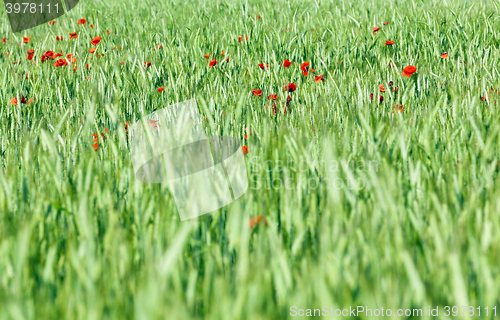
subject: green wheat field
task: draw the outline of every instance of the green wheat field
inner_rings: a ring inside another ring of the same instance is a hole
[[[332,1],[308,0],[118,1],[82,0],[78,7],[52,22],[13,35],[4,9],[0,29],[0,120],[0,319],[170,319],[257,320],[302,318],[326,319],[495,319],[500,316],[500,76],[500,2],[487,0],[394,0]],[[136,180],[129,151],[129,126],[154,111],[195,97],[207,135],[235,136],[248,151],[245,156],[249,188],[243,196],[227,206],[194,219],[181,221],[168,184],[147,184]],[[355,308],[392,309],[392,315],[335,315],[335,310]],[[398,310],[422,309],[422,315],[397,315]],[[438,316],[429,316],[429,310],[439,308]],[[307,309],[323,311],[307,317]]]

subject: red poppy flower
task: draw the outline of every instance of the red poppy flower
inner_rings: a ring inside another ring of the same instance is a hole
[[[107,30],[107,34],[110,34],[110,32],[111,31]]]
[[[284,86],[284,91],[292,92],[296,90],[296,85],[294,83],[290,83]]]
[[[380,28],[378,27],[374,27],[373,30],[373,34],[374,34],[380,30]]]
[[[309,73],[308,71],[309,67],[309,62],[304,62],[300,67],[300,68],[303,72],[301,73],[305,76],[306,78]]]
[[[268,69],[269,68],[267,63],[264,67],[264,65],[265,64],[261,63],[259,64],[258,64],[260,68],[264,70],[266,67]]]
[[[17,105],[18,103],[17,97],[15,97],[11,100],[11,104],[13,105]],[[27,102],[24,96],[22,94],[21,96],[21,103],[26,104]],[[30,100],[32,101],[31,98]]]
[[[49,25],[55,25],[56,21],[49,21]]]
[[[374,94],[372,92],[370,95],[371,100],[373,100]]]
[[[72,33],[69,33],[70,37],[70,39],[74,39],[75,37],[75,39],[79,37],[78,36],[76,32]]]
[[[81,19],[77,21],[77,24],[80,25],[85,25],[86,23],[86,19]]]
[[[405,67],[402,73],[403,76],[409,77],[414,74],[417,70],[418,69],[414,66],[408,66],[406,67]]]
[[[78,59],[74,58],[73,54],[68,54],[67,57],[68,61],[69,61],[74,65],[75,65],[77,60]]]
[[[391,87],[393,86],[393,81],[391,81],[387,84]]]
[[[67,66],[68,64],[68,63],[66,59],[61,59],[57,60],[54,64],[55,67]]]
[[[6,43],[6,38],[3,38],[2,42],[5,43]]]
[[[248,154],[248,147],[246,146],[242,146],[242,150],[244,154],[244,155]]]
[[[447,52],[444,52],[441,56],[441,58],[446,59],[450,56],[449,55]]]
[[[238,41],[240,42],[243,41],[243,36],[239,36],[241,37],[238,37]],[[248,40],[248,35],[245,35],[245,39]]]
[[[30,42],[32,39],[29,35],[28,37],[23,37],[23,42],[26,43]]]
[[[50,51],[46,51],[42,56],[42,61],[49,60],[47,59],[52,59],[52,58],[54,54],[54,52]]]
[[[93,24],[91,24],[90,27],[93,28]]]
[[[272,105],[273,111],[273,115],[275,116],[277,112],[276,102],[275,104],[273,101]],[[266,106],[266,111],[268,107],[269,106]]]
[[[257,19],[261,20],[259,19],[261,19],[261,16],[259,15],[257,15]]]
[[[380,84],[382,85],[379,85],[379,88],[380,92],[385,92],[384,84]]]
[[[100,43],[98,42],[100,42],[102,38],[100,37],[94,37],[91,41],[92,45],[96,45]]]
[[[104,141],[106,142],[107,140],[107,138],[105,134],[106,133],[107,134],[108,132],[108,128],[106,128],[105,131],[105,133],[103,132],[101,132],[101,136]]]
[[[27,58],[28,60],[32,60],[33,58],[34,53],[34,49],[31,49],[27,51],[27,55],[28,53]]]
[[[158,92],[162,93],[160,92],[164,91],[165,88],[164,87],[160,87],[156,90],[158,90]]]
[[[292,63],[292,62],[286,59],[285,59],[283,63],[283,66],[286,68],[290,67]]]
[[[94,54],[96,50],[96,48],[90,48],[89,51],[89,53]]]
[[[56,41],[59,41],[60,40],[59,36],[56,36]]]
[[[151,66],[151,62],[144,62],[145,67],[147,68]]]
[[[252,92],[254,95],[254,96],[259,97],[262,95],[262,90],[258,89],[253,89]]]
[[[120,62],[121,65],[125,64],[124,63],[124,61]]]
[[[391,45],[395,44],[395,41],[386,41],[384,45]]]
[[[395,105],[394,104],[393,109],[396,109],[391,112],[393,113],[401,113],[405,111],[404,106],[400,104],[399,105]]]
[[[95,151],[97,151],[99,146],[98,143],[94,143],[96,144],[93,144],[93,147]]]
[[[231,58],[227,57],[226,62],[229,62],[230,59]]]
[[[318,83],[321,81],[325,82],[323,81],[325,81],[323,77],[323,75],[318,75],[320,76],[315,76],[315,82]]]
[[[257,217],[252,217],[249,222],[249,225],[251,229],[253,229],[258,225],[261,223],[263,223],[266,227],[268,224],[268,223],[265,217],[264,217],[260,215],[255,216]]]
[[[98,141],[98,134],[94,133],[92,135],[94,139],[92,140],[97,143]]]
[[[381,104],[384,100],[383,96],[380,96],[379,101],[380,99],[380,102]]]
[[[219,62],[215,60],[215,59],[214,57],[212,61],[210,61],[209,67],[211,68],[217,64]]]
[[[309,62],[305,62],[301,64],[301,67],[300,67],[303,72],[303,75],[307,77],[308,75],[309,68],[310,64]],[[311,69],[312,72],[316,71],[313,69]]]
[[[150,127],[154,127],[155,130],[157,130],[160,125],[158,124],[159,120],[152,119],[148,119],[148,126]]]
[[[277,94],[271,94],[268,96],[268,100],[278,100],[278,98]]]
[[[204,57],[204,58],[208,60],[210,57],[210,55],[209,54],[205,54]]]

